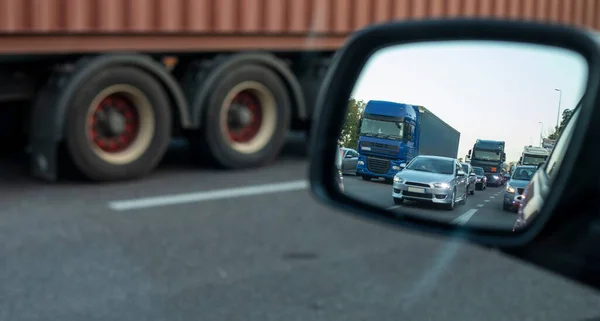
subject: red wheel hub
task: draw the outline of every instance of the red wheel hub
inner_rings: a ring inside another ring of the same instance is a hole
[[[112,153],[118,153],[128,148],[136,138],[139,130],[139,116],[136,107],[129,98],[119,94],[111,94],[102,100],[96,107],[90,119],[90,136],[95,145],[105,152]]]
[[[230,139],[235,142],[242,143],[251,141],[258,133],[261,127],[263,115],[262,112],[261,103],[254,93],[248,90],[244,90],[235,96],[230,106],[227,117],[227,128]]]

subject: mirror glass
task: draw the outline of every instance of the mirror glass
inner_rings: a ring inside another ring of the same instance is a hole
[[[340,155],[357,155],[351,158],[338,157],[336,163],[338,170],[336,179],[347,196],[394,212],[398,217],[413,216],[447,223],[487,229],[515,230],[516,226],[525,226],[533,219],[526,214],[543,205],[532,200],[528,205],[526,189],[536,181],[535,175],[556,173],[570,138],[568,134],[578,114],[576,108],[585,91],[588,75],[587,61],[578,53],[565,49],[541,45],[494,41],[443,41],[406,44],[383,48],[371,55],[356,83],[345,114],[345,120],[338,141]]]

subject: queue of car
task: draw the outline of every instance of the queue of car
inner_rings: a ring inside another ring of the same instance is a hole
[[[444,205],[449,210],[453,210],[456,204],[464,204],[469,195],[474,195],[476,190],[486,190],[489,185],[497,187],[505,185],[502,204],[502,208],[506,211],[517,212],[523,200],[523,194],[527,185],[537,170],[538,166],[530,165],[518,165],[512,168],[512,173],[485,173],[483,168],[474,166],[469,163],[461,162],[453,158],[428,155],[419,155],[406,164],[400,164],[401,169],[395,176],[393,180],[392,197],[395,204],[402,204],[406,200]],[[343,174],[355,174],[358,157],[358,152],[350,148],[338,147],[336,163],[338,172],[337,179],[341,190],[343,190]]]

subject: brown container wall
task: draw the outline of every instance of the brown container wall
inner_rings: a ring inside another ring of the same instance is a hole
[[[33,51],[51,50],[50,37],[57,50],[95,50],[89,46],[111,50],[139,48],[143,50],[173,49],[192,50],[237,50],[256,46],[263,49],[318,48],[332,49],[339,46],[349,32],[373,23],[401,19],[419,19],[429,17],[451,17],[464,16],[495,17],[549,21],[600,29],[600,0],[0,0],[0,30],[3,47],[0,52],[17,52],[25,49],[22,42],[46,42]],[[107,47],[95,45],[86,36],[93,34],[103,34],[95,42],[114,42]],[[140,35],[151,35],[154,39],[153,44],[141,45]],[[27,39],[15,40],[13,36],[30,34]],[[119,41],[110,37],[118,35],[124,38]],[[261,41],[250,41],[247,36],[252,36]],[[227,39],[216,40],[215,36],[226,36]],[[311,40],[299,36],[311,34]]]

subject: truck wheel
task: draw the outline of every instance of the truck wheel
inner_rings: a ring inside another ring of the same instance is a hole
[[[201,150],[203,157],[209,156],[218,166],[235,169],[261,166],[271,162],[277,157],[284,145],[290,124],[291,116],[290,97],[280,77],[268,68],[257,65],[246,65],[223,76],[215,85],[203,118],[202,130],[198,139],[192,142],[193,148]]]
[[[360,176],[362,177],[362,180],[367,181],[371,181],[371,177],[364,175]]]
[[[83,84],[70,102],[66,123],[66,146],[74,164],[81,173],[90,179],[98,181],[120,180],[140,177],[150,172],[157,166],[167,149],[170,140],[172,121],[169,101],[161,85],[149,75],[139,69],[130,67],[112,67],[104,70],[93,76]]]

